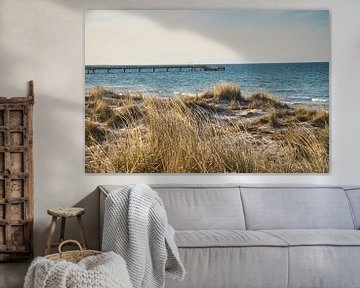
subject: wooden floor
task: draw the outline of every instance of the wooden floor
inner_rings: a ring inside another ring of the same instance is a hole
[[[27,270],[27,269],[30,264],[30,262],[17,262],[15,263],[0,263],[0,287],[13,288],[22,288],[23,286],[24,280]]]

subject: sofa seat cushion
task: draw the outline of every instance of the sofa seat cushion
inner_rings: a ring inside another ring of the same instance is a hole
[[[340,229],[298,229],[296,230],[293,229],[289,230],[262,230],[262,232],[275,237],[284,241],[290,246],[360,246],[360,231],[356,230]]]
[[[337,288],[341,287],[358,288],[360,281],[360,231],[343,229],[321,229],[311,230],[304,229],[302,230],[270,230],[262,231],[280,239],[288,243],[289,271],[288,288],[308,288],[312,287],[323,288]]]
[[[174,280],[170,275],[166,280],[165,288],[250,288],[287,288],[288,280],[288,251],[289,247],[273,247],[269,246],[263,247],[259,246],[257,247],[199,247],[179,248],[179,254],[186,271],[185,279],[181,281]]]
[[[180,248],[187,248],[216,247],[241,247],[272,246],[286,247],[288,246],[286,242],[265,232],[257,231],[230,230],[181,230],[176,232],[175,237],[175,241]]]

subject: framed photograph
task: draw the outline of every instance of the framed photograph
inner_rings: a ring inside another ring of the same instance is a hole
[[[328,10],[88,10],[85,16],[85,167],[86,173],[329,173],[329,100],[330,19]]]

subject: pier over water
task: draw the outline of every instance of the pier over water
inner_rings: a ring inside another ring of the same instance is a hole
[[[114,70],[122,70],[123,73],[130,72],[162,72],[178,71],[182,72],[195,71],[225,71],[225,66],[214,65],[194,64],[189,64],[185,65],[85,65],[85,74],[95,73],[97,71],[105,71],[106,73],[110,73]]]

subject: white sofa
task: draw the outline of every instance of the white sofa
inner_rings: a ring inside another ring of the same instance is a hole
[[[187,274],[184,282],[177,282],[170,279],[166,282],[166,288],[226,288],[230,287],[265,288],[340,288],[344,287],[351,288],[360,287],[360,230],[360,189],[345,189],[341,187],[255,187],[238,185],[220,186],[183,186],[151,186],[158,192],[164,203],[169,222],[176,230],[176,239]],[[100,218],[103,214],[103,202],[107,195],[120,186],[100,186]]]

